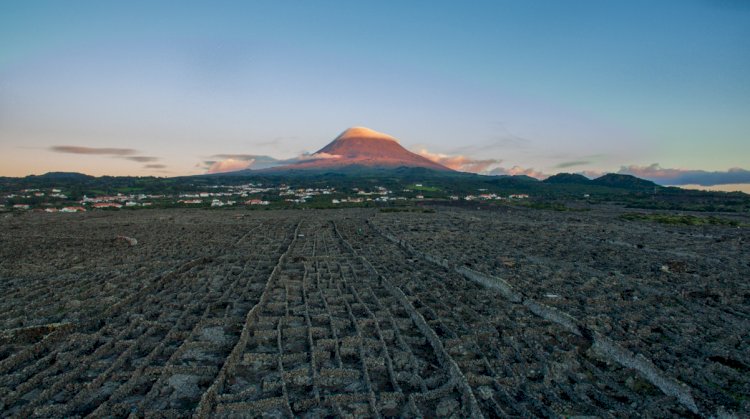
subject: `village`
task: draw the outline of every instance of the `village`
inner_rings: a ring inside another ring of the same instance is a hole
[[[390,203],[405,203],[419,201],[465,201],[516,200],[529,199],[529,194],[514,194],[502,195],[478,188],[477,194],[467,194],[463,195],[425,194],[422,190],[433,190],[437,188],[426,188],[420,183],[414,184],[412,188],[405,188],[397,192],[382,186],[367,188],[353,187],[349,190],[338,190],[334,187],[306,188],[298,188],[283,184],[272,186],[265,186],[259,183],[247,183],[240,185],[214,185],[203,190],[172,194],[117,193],[113,194],[85,194],[79,199],[73,199],[63,188],[33,189],[24,189],[6,194],[0,198],[4,201],[0,211],[32,211],[52,213],[71,213],[95,210],[109,210],[182,207],[205,208],[213,208],[242,206],[251,207],[267,207],[271,205],[275,208],[294,207],[310,203],[325,204],[332,207],[352,206],[368,203],[381,204]]]

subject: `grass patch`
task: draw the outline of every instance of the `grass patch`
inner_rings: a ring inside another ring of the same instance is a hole
[[[740,222],[733,220],[712,216],[704,217],[700,217],[692,215],[670,214],[658,214],[636,213],[627,213],[620,216],[621,219],[629,221],[649,221],[671,225],[686,225],[690,226],[711,225],[734,226],[738,227],[743,225]]]
[[[432,192],[436,192],[440,191],[440,188],[432,186],[428,186],[424,185],[418,186],[416,184],[408,186],[408,190],[409,189],[416,191]]]

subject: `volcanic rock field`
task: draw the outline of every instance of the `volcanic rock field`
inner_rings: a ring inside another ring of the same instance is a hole
[[[0,217],[0,416],[5,417],[199,417],[629,417],[747,417],[750,412],[750,232],[747,227],[670,225],[622,219],[623,208],[599,206],[587,211],[560,212],[517,207],[481,211],[439,207],[433,212],[383,212],[373,209],[254,211],[154,210],[60,214],[30,213]],[[748,216],[734,216],[747,225]]]

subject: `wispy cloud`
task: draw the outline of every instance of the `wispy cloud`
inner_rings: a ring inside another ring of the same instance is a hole
[[[265,157],[263,156],[254,155],[248,154],[217,154],[210,157],[220,159],[232,159],[242,161],[247,161],[254,160],[260,157]]]
[[[480,173],[487,171],[491,167],[500,163],[503,160],[495,159],[476,159],[462,155],[451,155],[439,153],[433,153],[423,148],[416,151],[416,153],[428,159],[443,165],[451,169],[465,172]]]
[[[230,158],[225,160],[219,161],[207,161],[204,163],[211,163],[207,169],[207,173],[222,173],[236,171],[246,169],[250,167],[253,162],[252,160],[239,160]]]
[[[532,168],[526,168],[516,165],[509,168],[499,166],[504,160],[491,158],[487,159],[478,159],[462,155],[453,155],[438,153],[432,153],[425,149],[420,149],[416,153],[431,160],[441,164],[452,169],[466,172],[490,175],[523,175],[541,179],[548,177],[550,175]]]
[[[303,153],[295,157],[288,159],[278,159],[268,156],[262,155],[240,154],[217,154],[211,156],[212,160],[207,160],[203,162],[208,173],[222,173],[246,169],[260,170],[304,161],[313,160],[340,158],[342,156],[326,153]]]
[[[105,148],[87,147],[79,146],[61,145],[59,146],[53,146],[48,149],[51,151],[61,153],[81,154],[96,155],[124,156],[128,156],[136,153],[136,150],[124,148]]]
[[[578,160],[574,161],[562,162],[553,167],[560,169],[586,165],[591,163],[591,161],[585,160]]]
[[[159,158],[150,156],[125,156],[124,159],[130,160],[132,161],[144,163],[149,162],[154,162],[159,160]]]
[[[285,160],[279,160],[269,156],[263,155],[241,154],[226,154],[213,154],[210,160],[204,160],[203,165],[208,173],[220,173],[229,172],[237,170],[250,169],[258,170],[273,167],[284,164]]]
[[[88,155],[96,155],[124,159],[140,163],[153,163],[159,161],[158,157],[151,156],[135,155],[139,152],[135,149],[125,148],[106,148],[66,145],[50,146],[48,150],[59,153],[79,154]],[[157,164],[149,164],[144,166],[144,168],[157,169],[161,169],[167,166]]]
[[[647,166],[641,166],[633,165],[621,167],[618,173],[625,174],[629,174],[656,182],[665,185],[694,185],[709,186],[729,184],[739,184],[750,183],[750,170],[739,168],[731,168],[725,171],[710,171],[690,169],[681,169],[663,168],[657,163]]]
[[[510,168],[506,168],[500,167],[494,169],[488,172],[488,174],[493,175],[513,175],[511,176],[523,175],[535,178],[540,180],[549,177],[549,175],[537,170],[530,168],[524,168],[516,165]]]
[[[292,159],[287,160],[288,163],[299,161],[317,160],[322,159],[336,159],[342,157],[339,155],[322,152],[323,153],[304,153]]]

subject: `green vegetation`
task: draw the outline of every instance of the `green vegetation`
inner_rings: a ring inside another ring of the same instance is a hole
[[[692,215],[672,214],[658,214],[636,213],[627,213],[620,216],[621,219],[632,221],[650,221],[664,224],[675,225],[688,225],[692,226],[709,225],[742,226],[740,222],[733,220],[712,216],[700,217]]]
[[[411,189],[416,191],[433,192],[439,192],[441,189],[437,187],[418,184],[416,184],[408,186],[408,189]]]
[[[56,207],[79,201],[85,195],[89,197],[122,194],[152,195],[153,208],[185,205],[175,203],[175,196],[185,193],[225,191],[226,187],[251,183],[268,187],[290,186],[294,188],[333,188],[336,193],[315,198],[303,204],[286,202],[277,192],[260,193],[252,196],[272,203],[267,208],[302,208],[380,207],[393,205],[379,202],[363,203],[332,204],[331,199],[340,199],[358,195],[359,191],[373,192],[383,188],[394,192],[389,196],[398,196],[412,201],[420,194],[427,201],[456,206],[475,207],[479,206],[520,205],[530,208],[557,211],[583,211],[578,208],[600,204],[624,206],[628,208],[676,211],[690,211],[744,213],[750,212],[750,195],[739,193],[710,192],[664,187],[626,175],[613,175],[591,180],[579,175],[560,174],[543,181],[525,176],[486,176],[454,172],[438,172],[422,168],[402,168],[392,169],[353,169],[333,171],[258,172],[166,178],[148,177],[95,177],[74,173],[57,173],[19,178],[0,177],[0,205],[28,204],[36,208],[49,203]],[[512,194],[529,194],[530,200],[507,201],[479,200],[463,201],[464,197],[480,193],[493,194],[504,198]],[[57,188],[61,190],[69,199],[54,199],[18,194],[22,189],[40,189]]]

